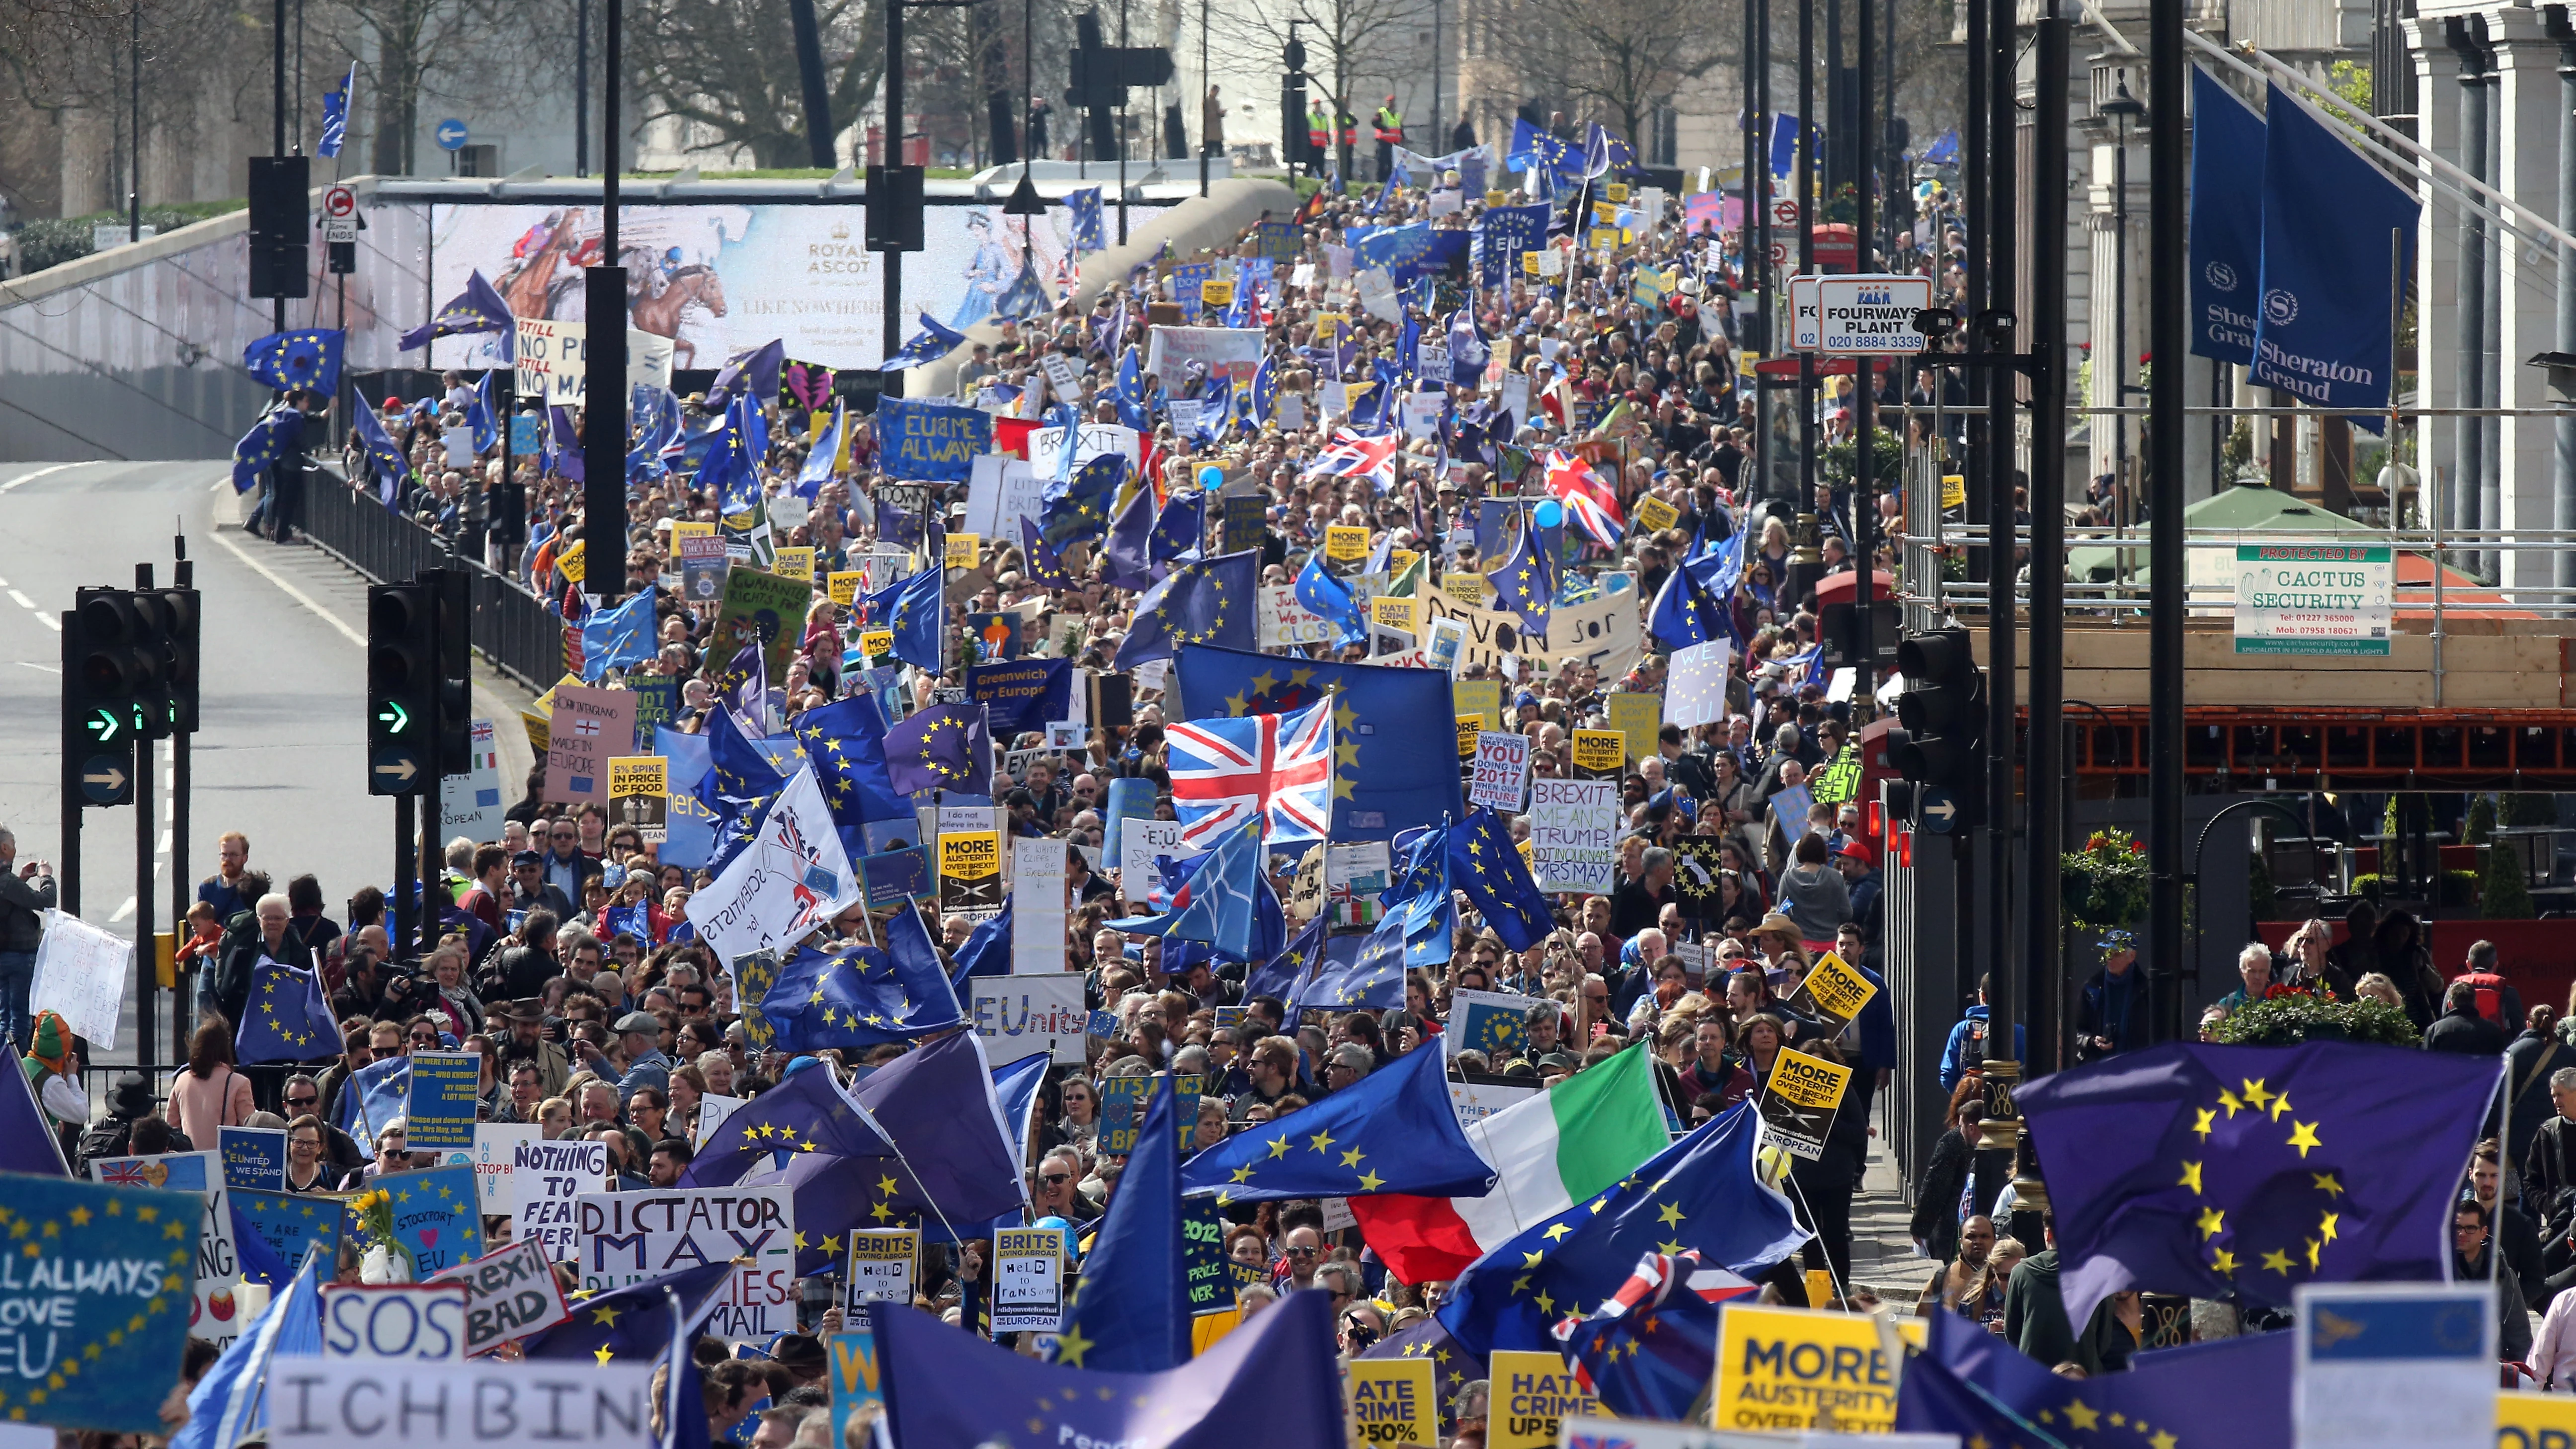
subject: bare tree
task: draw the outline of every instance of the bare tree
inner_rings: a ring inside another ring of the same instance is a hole
[[[649,121],[670,117],[694,123],[713,136],[693,150],[748,149],[761,168],[793,168],[807,162],[803,94],[794,56],[787,0],[660,0],[630,13],[627,35]],[[827,65],[831,110],[835,123],[847,123],[874,99],[883,74],[883,0],[816,0]]]
[[[1371,82],[1392,80],[1397,66],[1416,57],[1410,33],[1417,24],[1427,25],[1428,8],[1418,0],[1268,0],[1264,3],[1230,5],[1210,22],[1218,45],[1237,50],[1281,54],[1293,33],[1307,48],[1309,70],[1329,78],[1327,104],[1340,115],[1359,117],[1367,109],[1358,102],[1362,88]],[[1353,175],[1350,148],[1342,147],[1342,172]]]
[[[1625,137],[1642,157],[1648,152],[1648,121],[1684,84],[1738,58],[1735,30],[1714,0],[1519,0],[1517,22],[1505,30],[1511,57],[1540,93],[1565,98],[1578,110],[1591,110],[1605,126]]]

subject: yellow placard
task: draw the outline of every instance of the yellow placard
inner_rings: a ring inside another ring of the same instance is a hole
[[[2576,1397],[2562,1392],[2501,1391],[2497,1398],[2497,1449],[2556,1449],[2576,1443]]]
[[[1624,183],[1613,182],[1605,185],[1604,194],[1611,203],[1625,204],[1630,198],[1630,188]]]
[[[1651,495],[1646,495],[1637,500],[1635,516],[1638,526],[1649,532],[1659,532],[1677,525],[1680,515],[1678,508],[1667,500]]]
[[[1764,359],[1761,353],[1740,350],[1737,354],[1737,376],[1749,379],[1757,376],[1757,364]]]
[[[1851,1067],[1783,1047],[1775,1063],[1775,1067],[1766,1095],[1782,1098],[1793,1105],[1820,1110],[1830,1110],[1839,1107],[1853,1074]]]
[[[1610,726],[1625,736],[1627,760],[1639,761],[1657,754],[1661,722],[1662,696],[1631,691],[1613,693],[1605,697]]]
[[[1459,680],[1452,685],[1453,701],[1456,711],[1461,714],[1473,713],[1481,720],[1485,729],[1501,728],[1502,684],[1499,680]]]
[[[689,537],[712,537],[716,535],[718,526],[713,521],[675,520],[669,533],[672,540],[673,557],[677,556],[679,540]]]
[[[1329,344],[1337,338],[1341,329],[1349,324],[1349,315],[1337,312],[1317,313],[1313,319],[1313,336],[1317,345]]]
[[[1371,600],[1371,617],[1374,624],[1387,628],[1400,630],[1409,635],[1417,634],[1420,627],[1421,600],[1410,597],[1392,597],[1380,596]]]
[[[1820,1413],[1830,1410],[1833,1429],[1848,1434],[1885,1433],[1893,1428],[1898,1376],[1882,1351],[1876,1320],[1870,1316],[1819,1310],[1730,1303],[1722,1317],[1712,1404],[1714,1427],[1723,1430],[1775,1430],[1817,1428]],[[1909,1344],[1923,1343],[1924,1320],[1904,1317],[1895,1326]]]
[[[1616,226],[1616,208],[1609,201],[1593,202],[1593,219],[1601,226]]]
[[[861,571],[831,571],[826,578],[828,595],[833,603],[846,607],[854,604],[867,576]]]
[[[1325,542],[1327,558],[1336,562],[1355,562],[1365,559],[1369,551],[1370,531],[1365,525],[1327,525]]]
[[[1941,480],[1940,506],[1945,510],[1964,506],[1966,495],[1964,475],[1944,475]]]
[[[1826,1269],[1811,1269],[1805,1274],[1807,1303],[1810,1308],[1827,1309],[1832,1307],[1835,1295],[1832,1272]]]
[[[1456,714],[1457,750],[1460,760],[1470,759],[1474,756],[1478,734],[1484,730],[1486,723],[1484,716],[1478,713]]]
[[[1427,1358],[1353,1359],[1347,1366],[1346,1388],[1353,1422],[1357,1425],[1356,1445],[1435,1445],[1437,1441],[1437,1401],[1433,1361]]]
[[[981,545],[981,536],[971,533],[945,534],[943,562],[945,567],[971,570],[977,566]]]
[[[1389,550],[1389,565],[1391,574],[1401,576],[1420,555],[1418,551],[1398,548]]]
[[[1230,307],[1233,303],[1236,284],[1231,278],[1211,278],[1201,281],[1200,288],[1200,299],[1203,307],[1208,308]]]
[[[576,541],[568,548],[557,553],[555,557],[555,568],[568,582],[579,583],[585,581],[587,539]]]
[[[812,545],[800,546],[780,546],[775,548],[771,571],[781,577],[811,583],[815,569],[816,550]]]
[[[939,865],[943,883],[959,881],[970,882],[998,878],[1001,867],[999,834],[991,831],[944,833],[939,838]]]
[[[668,760],[658,756],[621,756],[609,758],[609,794],[612,799],[631,796],[652,797],[667,795]]]
[[[1522,269],[1525,275],[1536,276],[1539,271],[1539,257],[1537,252],[1523,252],[1522,257]]]
[[[1605,254],[1615,251],[1620,242],[1621,231],[1617,228],[1604,226],[1592,228],[1587,237],[1587,244],[1592,251]]]
[[[1465,607],[1483,608],[1489,585],[1482,574],[1463,570],[1444,575],[1441,581],[1442,592]]]
[[[1828,950],[1819,958],[1802,983],[1797,994],[1806,997],[1815,1014],[1824,1016],[1833,1027],[1854,1020],[1878,992],[1878,987],[1835,953]]]
[[[1497,208],[1509,204],[1509,193],[1502,190],[1489,190],[1485,193],[1484,204],[1489,208]]]
[[[1625,736],[1614,730],[1577,730],[1572,733],[1572,762],[1577,769],[1597,773],[1617,772],[1624,762]]]
[[[1600,1414],[1597,1398],[1585,1392],[1561,1355],[1551,1352],[1495,1351],[1491,1357],[1487,1444],[1493,1449],[1556,1449],[1563,1419]]]
[[[1240,1310],[1228,1309],[1217,1312],[1195,1314],[1191,1320],[1194,1356],[1201,1355],[1241,1325]]]
[[[861,631],[858,642],[862,652],[870,657],[881,658],[891,654],[894,632],[890,629],[869,629]]]

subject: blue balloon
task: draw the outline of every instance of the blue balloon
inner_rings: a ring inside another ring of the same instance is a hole
[[[1222,486],[1224,479],[1223,469],[1216,466],[1206,466],[1199,471],[1198,480],[1203,488],[1213,490]]]
[[[1551,498],[1539,503],[1532,512],[1536,525],[1542,528],[1555,528],[1561,526],[1564,520],[1564,512],[1562,506],[1556,499]]]

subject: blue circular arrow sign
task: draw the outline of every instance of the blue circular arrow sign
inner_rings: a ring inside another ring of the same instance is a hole
[[[434,134],[437,145],[443,150],[452,151],[460,149],[467,143],[469,132],[466,123],[459,119],[449,118],[440,121],[435,128]]]

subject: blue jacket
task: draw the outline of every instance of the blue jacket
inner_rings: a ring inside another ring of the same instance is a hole
[[[1966,1068],[1962,1054],[1971,1040],[1983,1040],[1990,1009],[1981,1002],[1968,1008],[1963,1019],[1953,1027],[1944,1049],[1939,1070],[1939,1078],[1944,1091],[1954,1091]],[[2014,1038],[2016,1059],[2027,1063],[2026,1028],[2016,1022]]]

